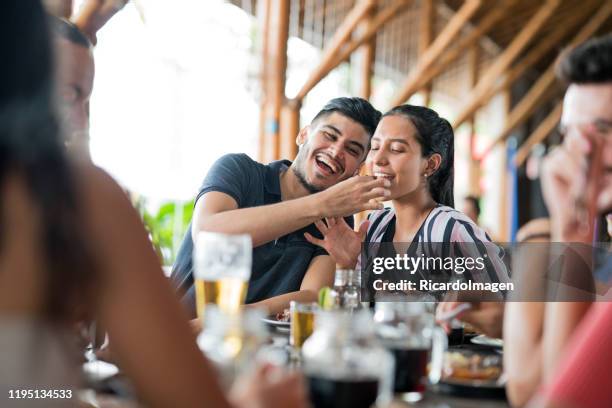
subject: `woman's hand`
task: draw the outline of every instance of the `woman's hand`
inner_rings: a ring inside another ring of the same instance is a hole
[[[254,375],[248,376],[238,380],[236,384],[232,387],[230,398],[236,408],[282,408],[286,407],[303,408],[307,408],[306,388],[301,374],[295,372],[289,373],[279,368],[268,365],[257,368]]]
[[[469,308],[464,308],[455,318],[458,320],[468,323],[480,332],[490,337],[497,338],[502,338],[502,332],[504,309],[504,302],[471,302]],[[439,316],[446,314],[450,314],[452,311],[465,304],[465,302],[460,302],[446,301],[440,303],[436,312],[437,319],[447,333],[451,330],[448,321],[439,321]]]
[[[354,231],[346,222],[343,218],[325,218],[326,224],[320,220],[314,223],[323,236],[323,239],[314,238],[309,232],[304,234],[306,240],[325,249],[334,259],[337,265],[342,268],[351,269],[355,267],[361,249],[361,245],[365,238],[369,223],[367,220],[361,223],[358,231]]]

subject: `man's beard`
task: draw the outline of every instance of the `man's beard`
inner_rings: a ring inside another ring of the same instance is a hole
[[[318,187],[308,182],[306,178],[305,174],[303,170],[303,165],[305,165],[304,161],[299,153],[297,158],[296,156],[296,165],[291,167],[295,175],[302,186],[311,194],[317,193],[323,190],[323,188]]]

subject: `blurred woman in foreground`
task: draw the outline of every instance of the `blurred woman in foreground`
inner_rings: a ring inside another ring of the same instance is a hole
[[[39,399],[42,406],[69,405],[79,384],[78,349],[67,340],[72,324],[84,315],[97,319],[107,328],[122,368],[135,386],[138,395],[147,406],[180,407],[194,406],[221,407],[231,406],[215,379],[214,371],[198,349],[177,301],[167,283],[140,219],[121,189],[106,173],[90,165],[71,163],[65,158],[53,107],[54,91],[51,49],[44,12],[38,0],[11,0],[0,3],[0,52],[4,57],[0,69],[0,362],[0,405],[5,406],[20,400],[10,398],[10,391],[27,389],[64,390],[65,399]],[[261,370],[256,378],[232,396],[237,406],[302,406],[303,387],[298,377],[286,376],[282,379]]]

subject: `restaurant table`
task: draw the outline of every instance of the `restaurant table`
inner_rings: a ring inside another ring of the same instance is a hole
[[[407,403],[397,400],[392,403],[388,408],[474,408],[506,408],[510,406],[505,400],[501,400],[478,398],[473,398],[457,397],[438,393],[428,390],[423,400],[417,403]]]
[[[388,408],[506,408],[510,406],[507,401],[503,399],[483,398],[472,398],[455,396],[443,393],[438,391],[436,386],[431,386],[426,392],[422,400],[415,403],[408,403],[398,399],[393,401]],[[272,329],[272,341],[275,347],[282,347],[288,345],[288,332],[285,330],[280,331],[276,329]],[[492,350],[488,347],[469,344],[458,347],[461,348],[468,348],[476,350]]]

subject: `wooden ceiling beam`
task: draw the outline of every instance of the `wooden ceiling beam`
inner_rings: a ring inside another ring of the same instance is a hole
[[[348,43],[344,45],[326,74],[337,66],[348,59],[353,52],[358,48],[369,41],[372,40],[379,30],[388,22],[399,15],[402,9],[411,4],[413,0],[396,0],[395,2],[378,12],[372,20],[366,31],[359,35]]]
[[[470,48],[480,40],[482,36],[486,35],[493,26],[506,15],[510,5],[514,4],[517,0],[509,0],[494,9],[484,17],[472,31],[460,40],[458,44],[453,48],[449,50],[441,56],[439,61],[429,69],[422,73],[421,78],[412,80],[409,87],[407,84],[405,90],[406,99],[409,99],[419,86],[427,86],[451,64],[464,54]]]
[[[561,118],[563,104],[560,100],[555,107],[539,125],[521,146],[517,152],[515,159],[515,163],[517,167],[522,165],[527,158],[533,146],[544,141],[551,133],[555,129]]]
[[[508,88],[530,68],[555,48],[579,21],[583,20],[594,8],[582,7],[583,12],[568,18],[546,37],[532,48],[524,58],[519,61],[517,65],[511,68],[506,74],[503,80],[496,85],[483,99],[490,100],[494,95],[503,90]]]
[[[555,81],[555,60],[547,69],[527,93],[515,107],[509,115],[505,126],[495,140],[487,150],[488,153],[496,144],[505,140],[515,128],[521,125],[529,116],[533,112],[535,107],[545,93]],[[595,11],[589,20],[573,38],[569,45],[571,47],[581,43],[585,41],[596,32],[612,13],[612,2],[605,2],[602,6]]]
[[[462,109],[455,119],[453,124],[453,128],[457,128],[469,118],[483,105],[487,102],[484,98],[495,85],[500,77],[503,73],[524,49],[534,37],[542,26],[551,15],[560,3],[560,0],[547,0],[533,16],[512,42],[494,62],[480,80],[478,84],[470,95],[464,109]]]
[[[422,0],[421,4],[419,22],[418,53],[419,57],[421,59],[431,44],[435,33],[435,19],[436,15],[435,4],[435,0]],[[431,84],[427,84],[422,88],[424,99],[423,105],[427,107],[430,103],[432,89]]]
[[[301,101],[311,89],[315,87],[333,68],[333,64],[336,59],[336,55],[344,44],[348,41],[358,24],[376,4],[376,0],[360,0],[347,15],[336,31],[334,35],[325,48],[320,63],[312,72],[302,87],[297,94],[294,99]]]
[[[452,18],[419,60],[416,66],[411,72],[405,82],[396,93],[391,102],[392,106],[400,105],[404,102],[412,91],[412,93],[422,85],[421,78],[425,73],[429,69],[448,47],[463,27],[476,12],[482,4],[482,0],[467,0]]]

